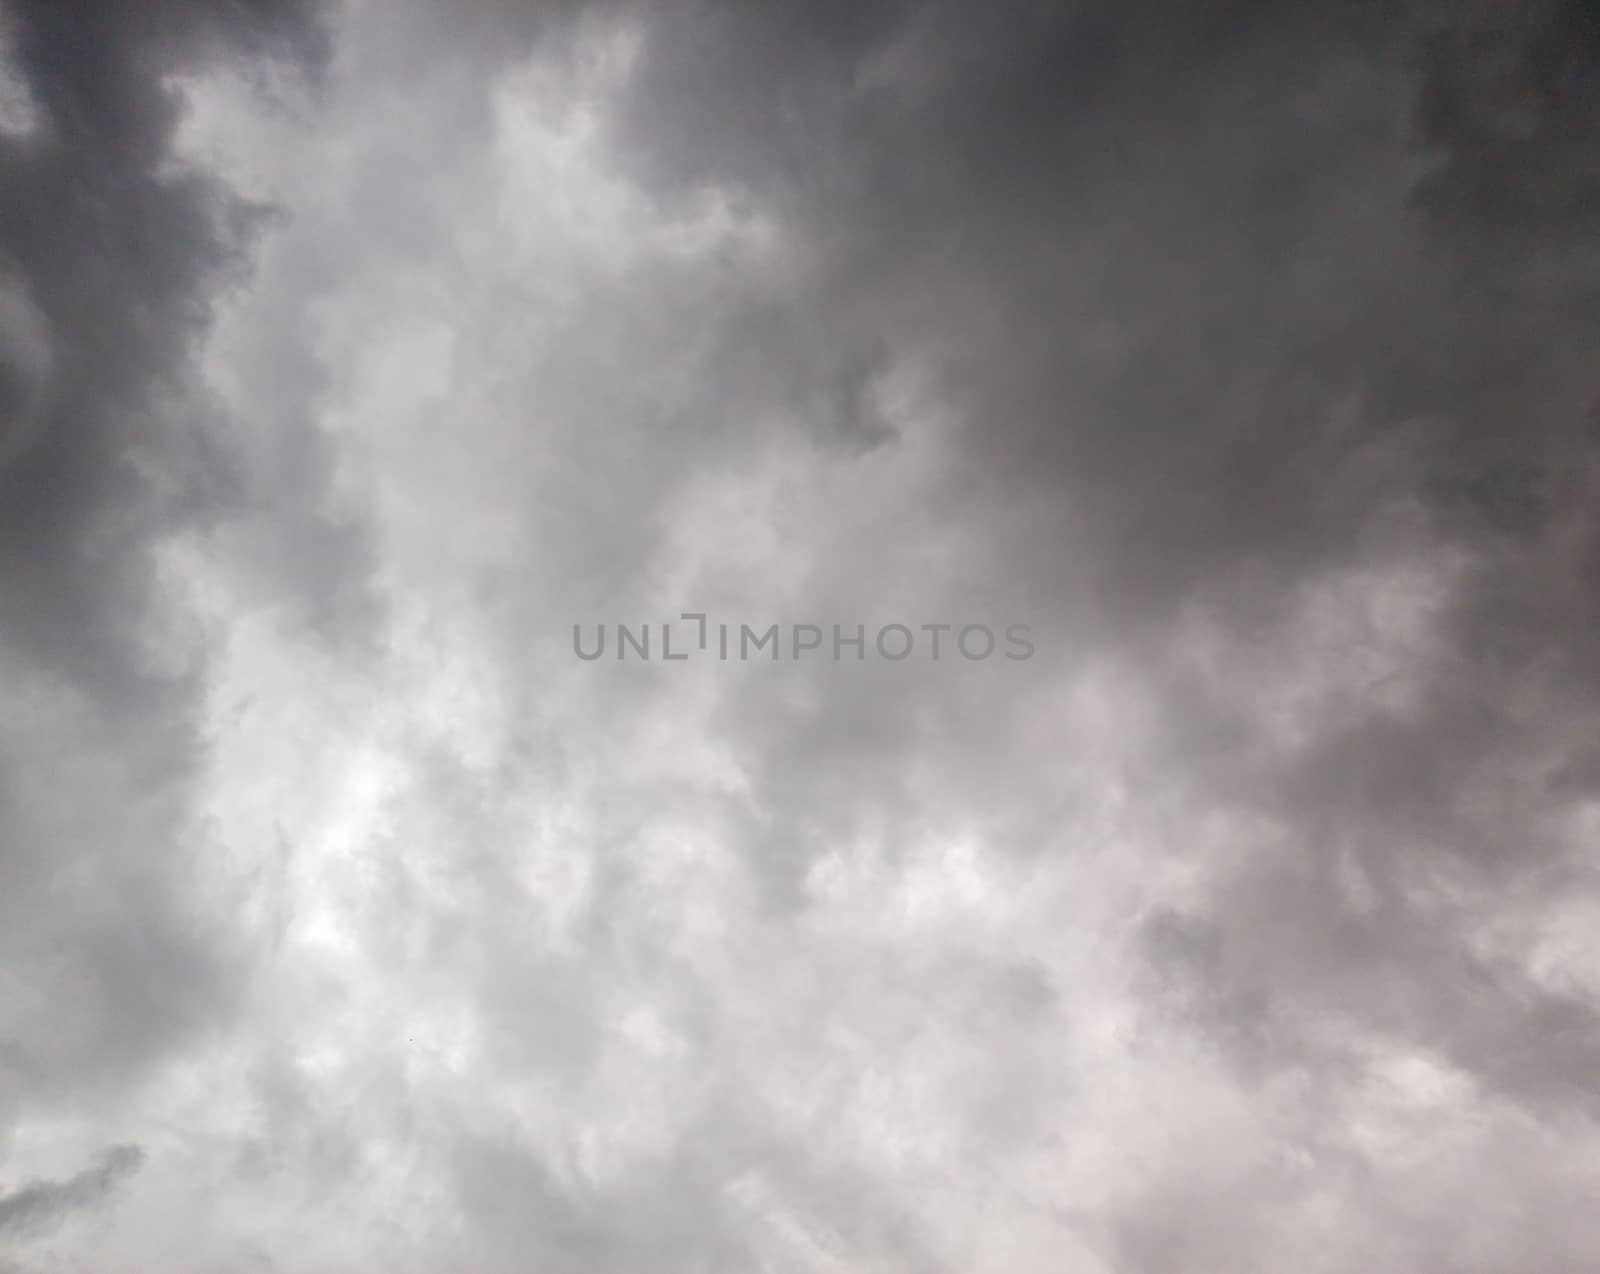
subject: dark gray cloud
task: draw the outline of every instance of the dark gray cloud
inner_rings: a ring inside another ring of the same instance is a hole
[[[1542,879],[1558,895],[1587,870],[1549,814],[1589,799],[1590,625],[1596,317],[1591,197],[1598,147],[1593,12],[1575,5],[1359,13],[1245,4],[1196,13],[1147,4],[1113,16],[1068,7],[996,7],[990,19],[934,5],[828,19],[745,11],[661,20],[620,128],[654,182],[677,190],[730,181],[777,198],[823,246],[803,311],[811,343],[857,351],[866,332],[935,362],[944,404],[962,419],[962,460],[1012,499],[1038,502],[1027,543],[997,545],[990,564],[1008,597],[1036,596],[1061,630],[1120,647],[1165,686],[1168,736],[1156,772],[1194,797],[1276,821],[1283,843],[1209,921],[1287,996],[1369,1001],[1371,977],[1409,986],[1395,1021],[1487,1078],[1551,1087],[1571,1101],[1596,1037],[1593,1011],[1476,970],[1469,916],[1428,916],[1398,895],[1400,873],[1436,855],[1486,900],[1509,879]],[[1224,681],[1196,685],[1176,663],[1192,617],[1225,647],[1284,649],[1299,600],[1328,579],[1423,551],[1459,571],[1435,630],[1390,673],[1415,688],[1405,711],[1348,696],[1291,753],[1266,732],[1248,658]],[[877,697],[831,704],[807,726],[758,697],[736,729],[778,743],[770,768],[816,794],[820,777],[918,747],[903,686],[884,681]],[[1328,873],[1339,854],[1352,854],[1386,900],[1363,919],[1350,916]],[[989,539],[992,504],[940,509]],[[923,730],[970,738],[948,702]],[[972,782],[973,753],[957,748],[947,780]],[[869,547],[848,569],[886,587]],[[1538,1024],[1550,1012],[1569,1022],[1556,1046]]]
[[[968,519],[1002,597],[1036,599],[1053,632],[1122,658],[1158,690],[1162,736],[1143,776],[1152,795],[1236,820],[1260,853],[1176,834],[1168,852],[1217,873],[1178,945],[1164,913],[1149,925],[1152,961],[1258,1078],[1326,1059],[1330,1021],[1408,1042],[1551,1118],[1590,1121],[1599,1029],[1592,992],[1553,991],[1530,979],[1522,950],[1487,937],[1499,925],[1532,938],[1545,908],[1592,883],[1580,813],[1593,798],[1591,628],[1596,316],[1592,185],[1599,145],[1593,10],[1549,5],[1362,14],[1236,5],[1215,20],[1142,5],[1117,18],[1059,8],[996,12],[993,26],[935,5],[821,40],[820,67],[780,19],[755,14],[665,22],[659,59],[648,54],[621,132],[655,182],[675,191],[729,181],[779,199],[820,246],[802,326],[816,343],[857,349],[867,332],[934,365],[943,406],[961,419],[961,462],[989,480],[990,498],[939,506],[933,519]],[[949,691],[889,678],[796,714],[758,689],[725,724],[766,760],[756,787],[781,802],[782,838],[818,854],[881,812],[908,754],[935,758],[939,788],[984,811],[1051,810],[1045,787],[990,778],[987,748],[1028,770],[1005,710],[973,717]],[[1428,632],[1399,655],[1373,656],[1390,632],[1354,623],[1316,652],[1324,664],[1381,668],[1306,709],[1293,746],[1275,726],[1278,662],[1303,639],[1307,599],[1361,572],[1431,558],[1451,579]],[[893,587],[871,543],[835,558],[859,598]],[[1177,1237],[1128,1249],[1129,1269],[1196,1268],[1193,1249]],[[1197,629],[1223,658],[1196,677],[1189,649]],[[1036,510],[1011,539],[995,497]],[[1375,692],[1380,677],[1407,688],[1403,706]],[[928,810],[926,789],[900,793],[899,808]]]
[[[15,47],[44,124],[4,141],[21,211],[6,214],[7,562],[28,729],[6,745],[4,989],[20,1005],[0,1052],[18,1144],[37,1147],[73,1100],[114,1112],[141,1145],[162,1139],[139,1204],[157,1222],[190,1222],[189,1183],[219,1181],[188,1261],[573,1268],[1193,1271],[1583,1270],[1596,1245],[1593,1074],[1600,1056],[1594,957],[1595,643],[1600,33],[1589,5],[925,4],[343,6],[332,16],[316,90],[264,104],[237,50],[315,40],[305,15],[240,9],[227,54],[182,5],[71,34],[23,7]],[[733,623],[1032,623],[1039,653],[1025,662],[579,664],[571,624],[660,622],[687,608]],[[105,1242],[159,1265],[172,1251],[128,1224]],[[185,124],[149,65],[189,65]],[[285,210],[264,221],[226,183]]]
[[[138,1146],[118,1146],[107,1152],[100,1163],[64,1181],[40,1181],[30,1183],[0,1196],[0,1235],[26,1236],[48,1231],[78,1212],[100,1206],[130,1177],[138,1172],[144,1161],[144,1153]]]
[[[192,376],[189,360],[218,293],[244,278],[245,251],[263,212],[214,179],[176,164],[172,143],[184,100],[168,78],[196,62],[264,53],[314,67],[323,45],[312,9],[294,4],[116,6],[10,3],[2,16],[7,59],[35,108],[31,127],[0,136],[0,245],[4,274],[4,458],[0,468],[0,633],[5,659],[5,739],[0,767],[0,957],[7,969],[0,1088],[0,1123],[21,1106],[126,1074],[229,1002],[223,920],[193,907],[190,892],[203,834],[190,803],[201,737],[206,655],[187,639],[169,642],[158,556],[167,537],[257,509],[266,499],[237,464],[227,425]],[[285,420],[265,447],[312,456],[318,445],[310,420]],[[283,484],[314,504],[318,476],[304,465]],[[329,564],[348,548],[332,541],[316,558]],[[315,582],[293,581],[291,595],[316,590]]]

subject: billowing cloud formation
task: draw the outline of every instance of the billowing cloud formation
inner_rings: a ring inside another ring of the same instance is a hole
[[[0,386],[5,432],[0,482],[0,638],[7,728],[0,763],[0,960],[6,971],[0,1027],[0,1120],[40,1103],[81,1100],[86,1087],[125,1084],[178,1036],[207,1022],[229,1002],[225,921],[193,895],[203,813],[192,801],[206,641],[173,630],[157,557],[168,536],[246,514],[261,495],[242,480],[187,364],[219,286],[240,268],[251,208],[216,180],[176,164],[171,142],[180,102],[164,77],[239,47],[278,42],[308,60],[318,44],[307,15],[282,6],[150,5],[134,10],[56,3],[9,5],[3,28],[7,59],[28,90],[32,126],[0,135],[3,177]],[[301,446],[287,430],[276,446]]]
[[[14,6],[7,39],[36,122],[7,132],[5,409],[29,428],[5,469],[6,740],[1,1135],[27,1176],[55,1178],[110,1135],[151,1151],[114,1215],[34,1239],[27,1255],[158,1268],[908,1271],[1587,1271],[1600,1244],[1593,1074],[1600,1073],[1594,860],[1596,645],[1600,23],[1587,5],[1033,4],[496,4],[342,4],[326,14],[164,5],[111,21],[64,6]],[[952,625],[943,658],[803,658],[577,659],[572,626],[663,624],[687,611],[717,626]],[[1028,624],[1032,658],[964,658],[955,631]]]

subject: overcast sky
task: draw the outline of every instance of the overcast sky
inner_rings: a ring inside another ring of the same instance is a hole
[[[335,0],[0,0],[0,1272],[699,1274],[1594,1274],[1600,1247],[1600,11],[1576,0],[1057,0]],[[616,625],[651,626],[651,658],[617,658]],[[740,659],[741,624],[780,643]]]

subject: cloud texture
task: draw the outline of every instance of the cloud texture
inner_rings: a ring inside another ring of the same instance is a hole
[[[1600,645],[1600,17],[1591,4],[857,3],[84,4],[11,0],[0,36],[0,1259],[15,1268],[1192,1274],[1585,1273],[1598,1251]],[[684,611],[752,628],[1029,625],[1031,659],[941,657],[578,660],[572,626],[683,624]]]

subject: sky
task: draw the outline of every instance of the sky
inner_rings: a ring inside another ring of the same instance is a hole
[[[1600,11],[1591,1],[1029,0],[460,0],[0,0],[0,1273],[729,1274],[1593,1274],[1600,1252]]]

